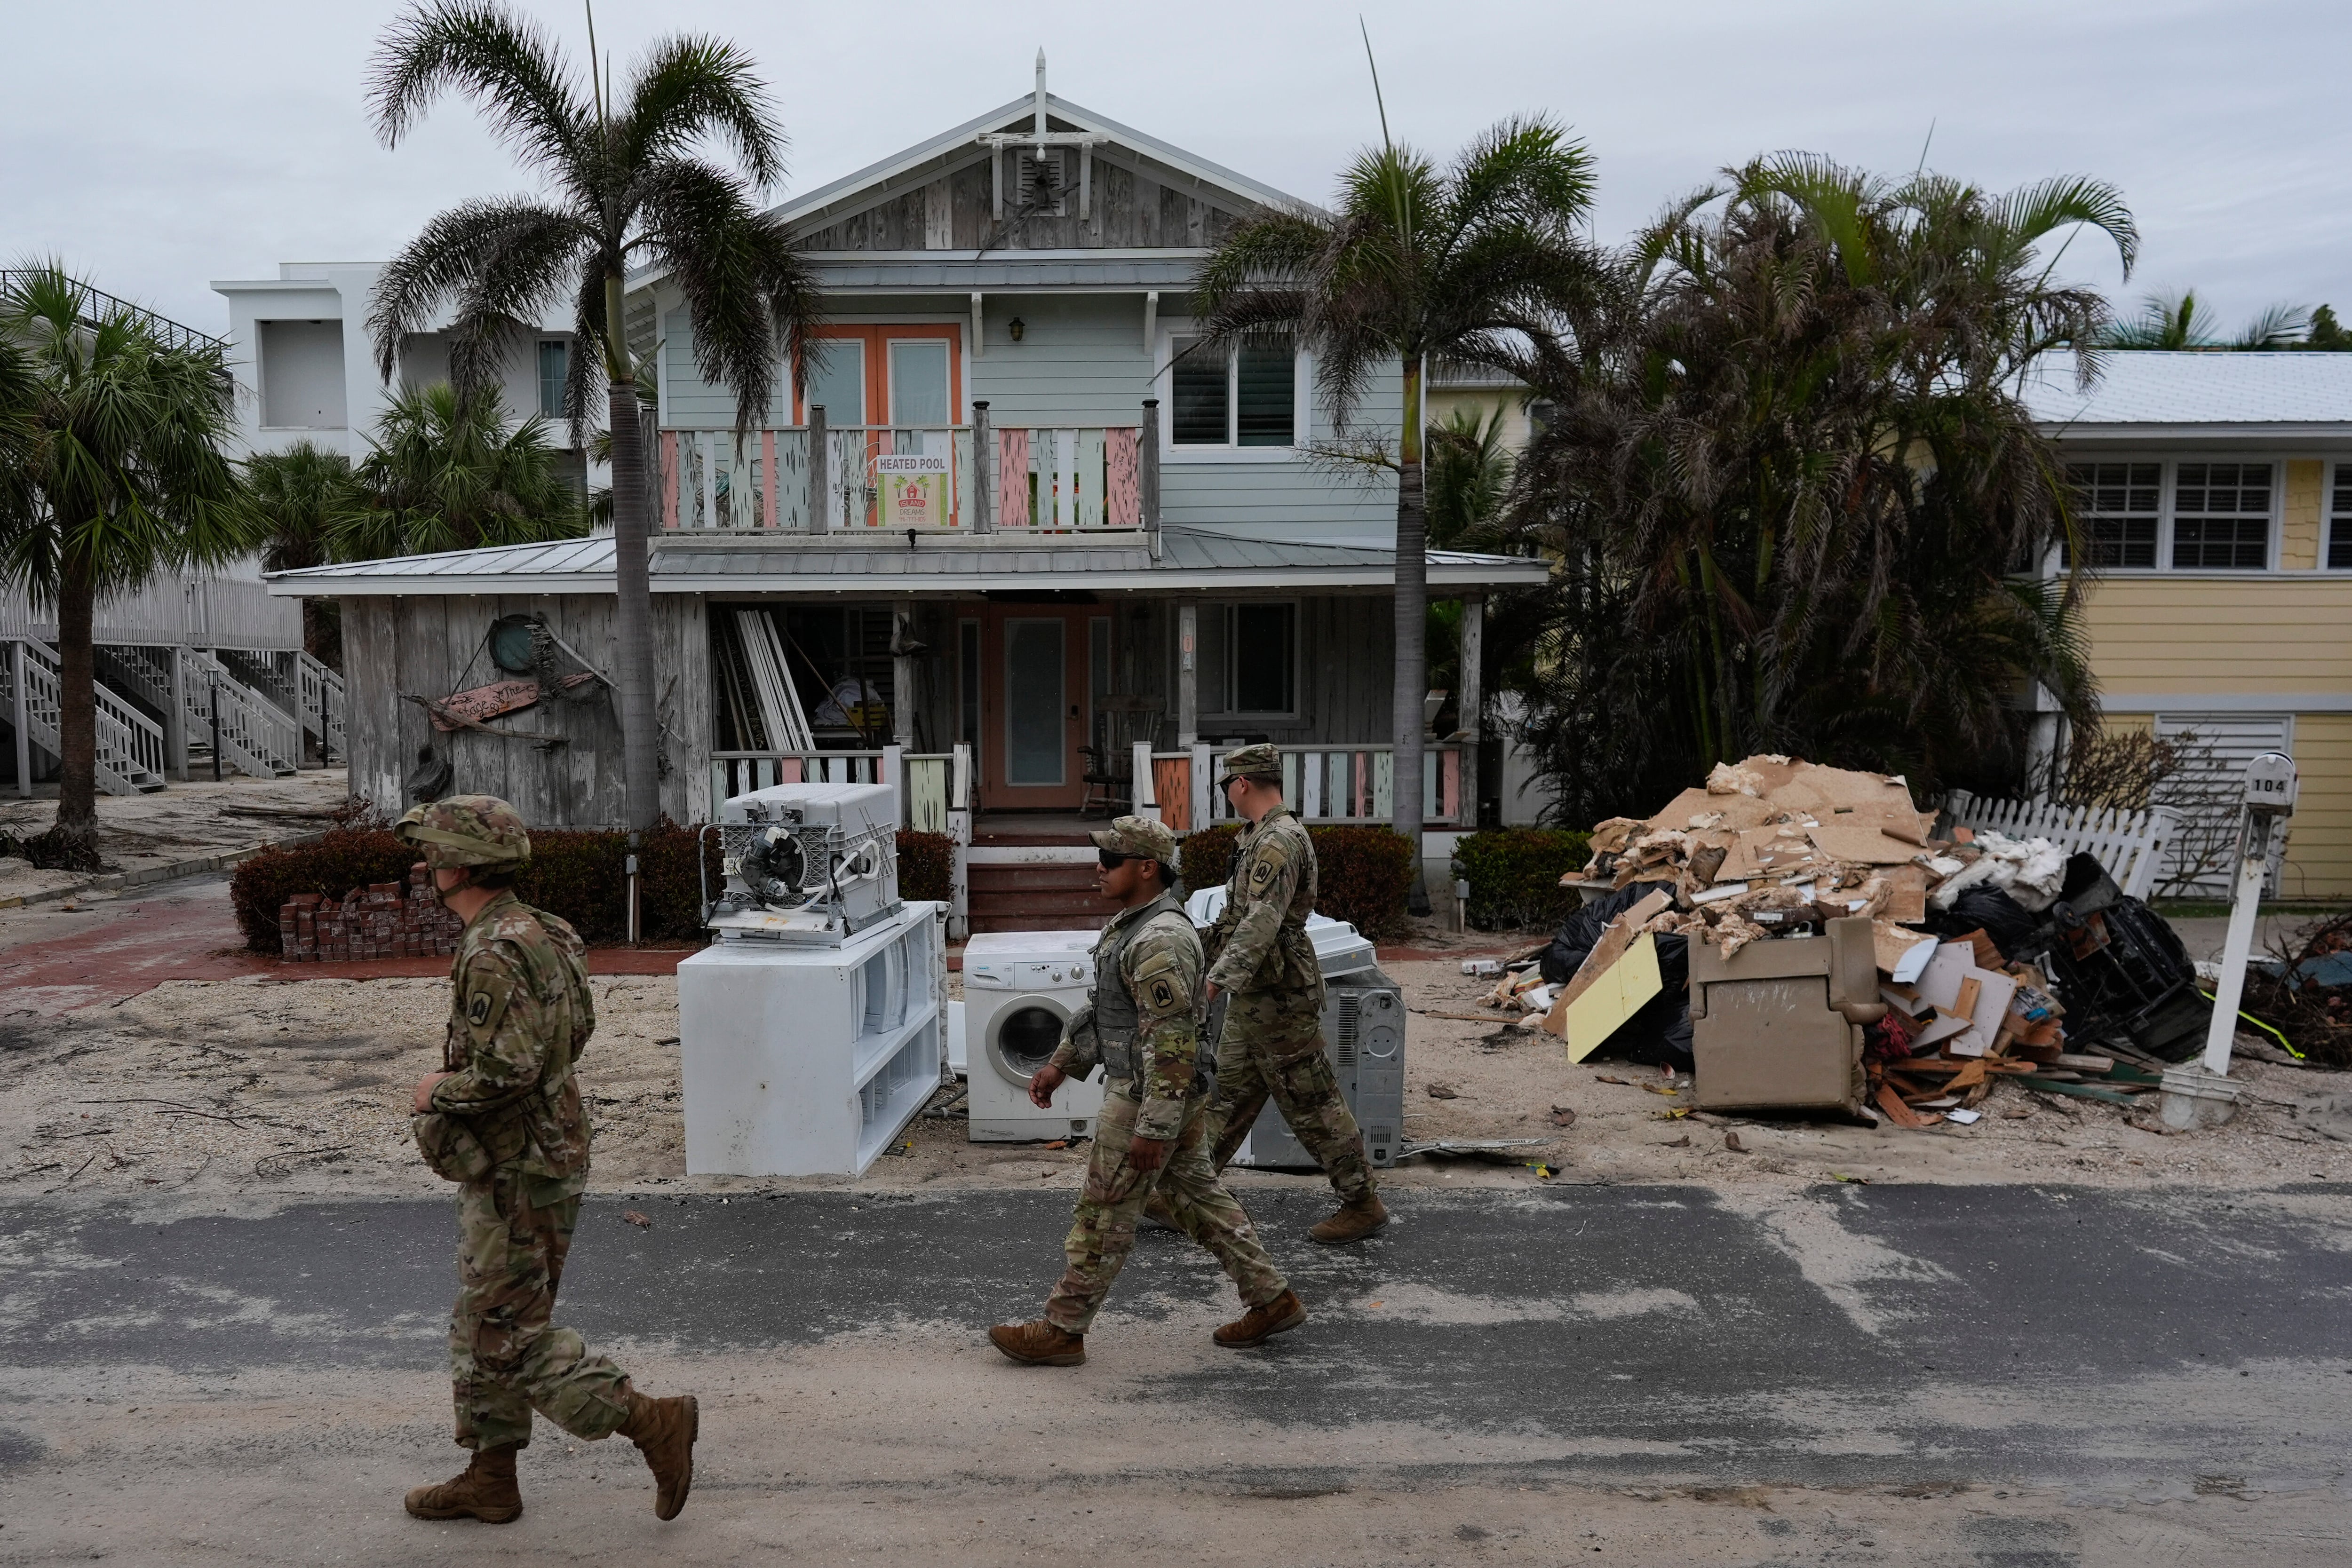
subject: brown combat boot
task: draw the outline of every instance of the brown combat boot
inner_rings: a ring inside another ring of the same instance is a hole
[[[1067,1332],[1042,1318],[1019,1324],[993,1326],[989,1332],[990,1340],[1006,1357],[1027,1365],[1074,1366],[1085,1363],[1084,1335]]]
[[[1309,1229],[1308,1234],[1315,1242],[1329,1245],[1351,1243],[1371,1237],[1385,1228],[1389,1221],[1389,1213],[1376,1194],[1368,1194],[1363,1199],[1346,1204],[1333,1215]]]
[[[404,1498],[404,1508],[411,1516],[425,1520],[447,1520],[469,1517],[487,1523],[504,1523],[515,1520],[523,1511],[515,1471],[518,1444],[475,1451],[466,1470],[446,1482],[411,1490]]]
[[[1228,1348],[1251,1348],[1274,1336],[1299,1326],[1307,1321],[1307,1313],[1297,1292],[1287,1290],[1269,1302],[1250,1309],[1241,1319],[1214,1330],[1213,1337],[1217,1344]]]
[[[686,1503],[693,1480],[693,1447],[698,1432],[698,1405],[694,1396],[652,1398],[631,1390],[629,1414],[616,1431],[635,1443],[649,1466],[656,1483],[656,1514],[659,1521],[675,1519]]]

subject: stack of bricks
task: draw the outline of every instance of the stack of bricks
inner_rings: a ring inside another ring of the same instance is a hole
[[[380,883],[352,892],[338,902],[315,894],[299,894],[280,908],[279,927],[283,957],[294,961],[330,961],[455,955],[463,924],[429,894],[423,867],[412,871],[408,883]]]

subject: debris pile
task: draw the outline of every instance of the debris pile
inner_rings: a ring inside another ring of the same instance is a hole
[[[1490,1000],[1534,1011],[1580,1061],[1604,1045],[1633,1061],[1695,1071],[1700,1105],[1832,1110],[1910,1127],[1970,1123],[1997,1082],[2127,1105],[2158,1085],[2163,1060],[2179,1060],[2203,1031],[2192,969],[2163,921],[2119,890],[2095,861],[2051,843],[1960,830],[1937,836],[1937,813],[1916,809],[1906,780],[1768,755],[1724,765],[1648,819],[1612,818],[1593,829],[1591,864],[1564,881],[1588,897],[1547,948],[1500,975]]]
[[[390,881],[354,890],[339,901],[313,894],[298,894],[279,908],[281,955],[289,961],[330,961],[455,955],[464,924],[435,897],[425,884],[426,871],[421,866],[412,869],[407,884]]]

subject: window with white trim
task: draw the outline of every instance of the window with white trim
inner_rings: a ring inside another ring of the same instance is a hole
[[[569,369],[569,342],[562,340],[541,340],[537,345],[537,373],[539,413],[549,418],[561,417],[563,412],[565,389]]]
[[[2076,494],[2076,506],[2092,568],[2155,568],[2161,517],[2162,465],[2158,463],[2071,463],[2066,473]]]
[[[1290,719],[1297,715],[1298,654],[1298,608],[1295,601],[1232,602],[1203,607],[1203,697],[1223,716],[1264,720]]]
[[[2337,464],[2335,468],[2331,497],[2329,529],[2326,545],[2325,564],[2329,570],[2352,570],[2352,464]]]
[[[1221,350],[1201,348],[1201,339],[1173,339],[1171,371],[1171,443],[1181,447],[1289,447],[1296,444],[1298,375],[1296,352],[1290,347],[1242,345]]]
[[[2264,570],[2270,565],[2273,466],[2267,463],[2179,463],[2175,476],[2171,565],[2178,570]]]

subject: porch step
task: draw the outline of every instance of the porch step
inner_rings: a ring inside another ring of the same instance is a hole
[[[1108,915],[1100,912],[1098,903],[1095,912],[1080,915],[1021,915],[972,913],[969,917],[969,928],[972,933],[1079,930],[1099,930],[1107,922]]]
[[[1097,866],[1091,861],[1086,863],[1045,863],[1014,864],[975,862],[967,864],[971,892],[974,897],[991,894],[1053,890],[1092,898]]]
[[[1052,846],[1090,848],[1091,841],[1086,830],[1071,830],[1059,828],[983,825],[974,828],[971,842],[976,847],[1000,848]]]
[[[1048,863],[968,863],[970,923],[973,932],[1098,929],[1108,914],[1093,887],[1097,868],[1091,862]]]

